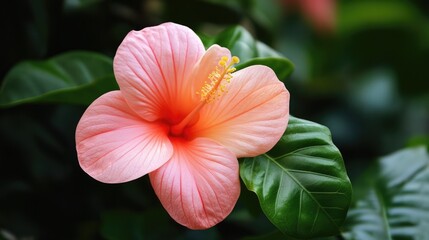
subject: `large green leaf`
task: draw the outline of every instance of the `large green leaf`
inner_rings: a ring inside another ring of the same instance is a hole
[[[379,159],[374,167],[368,170],[368,172],[362,176],[361,181],[356,184],[356,193],[353,206],[349,212],[346,224],[347,232],[343,235],[347,239],[363,239],[367,240],[390,239],[428,239],[429,219],[429,154],[424,146],[405,149]]]
[[[206,47],[216,44],[227,48],[231,50],[232,54],[238,56],[241,61],[237,66],[237,70],[250,65],[254,65],[259,64],[271,67],[276,73],[278,77],[282,80],[291,74],[294,68],[293,63],[288,59],[282,56],[265,44],[254,39],[250,33],[241,26],[235,26],[226,29],[215,37],[203,37],[203,41]]]
[[[88,52],[77,51],[62,54],[47,60],[41,61],[28,61],[22,62],[13,67],[5,77],[0,93],[0,107],[7,107],[23,103],[32,103],[45,102],[58,103],[89,104],[96,98],[107,91],[118,89],[113,73],[112,64],[112,60],[105,56],[99,54]]]
[[[245,158],[240,165],[240,175],[247,188],[256,193],[263,211],[272,223],[285,234],[292,237],[305,238],[328,236],[338,234],[345,218],[351,199],[351,184],[346,172],[341,154],[332,141],[330,131],[324,126],[308,121],[297,118],[291,117],[286,131],[276,146],[266,154],[251,158]]]
[[[237,66],[238,71],[239,70],[252,65],[263,65],[268,66],[272,69],[273,69],[279,79],[284,79],[291,74],[293,70],[293,66],[289,60],[285,58],[274,58],[268,57],[266,58],[254,58],[243,63]],[[286,67],[286,66],[290,66],[291,67]]]

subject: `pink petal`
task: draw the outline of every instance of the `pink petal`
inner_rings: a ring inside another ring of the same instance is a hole
[[[229,91],[218,99],[202,108],[199,121],[190,130],[190,134],[194,137],[207,137],[215,140],[235,153],[237,157],[249,157],[258,155],[266,152],[272,148],[278,141],[286,129],[289,115],[289,93],[282,82],[280,82],[273,71],[266,66],[256,65],[241,70],[234,73],[230,84],[226,86]]]
[[[158,26],[145,28],[140,31],[133,31],[128,34],[118,48],[114,61],[114,70],[117,81],[124,96],[130,107],[142,117],[150,122],[159,119],[167,119],[171,120],[180,119],[195,105],[192,99],[193,95],[189,76],[197,63],[205,51],[203,44],[197,35],[190,29],[184,26],[172,23],[166,23]]]
[[[172,145],[167,135],[168,131],[167,127],[161,124],[150,123],[142,119],[128,107],[120,91],[112,91],[101,96],[92,103],[85,112],[79,122],[76,131],[76,145],[79,163],[83,170],[94,178],[102,182],[109,183],[117,183],[129,181],[140,177],[158,168],[171,158],[173,150]]]
[[[232,210],[240,194],[240,188],[238,168],[238,162],[234,154],[222,146],[208,139],[200,138],[187,142],[180,139],[173,141],[174,149],[174,154],[170,161],[157,170],[149,174],[152,185],[163,206],[173,218],[179,223],[191,229],[205,229],[213,226],[224,219]]]

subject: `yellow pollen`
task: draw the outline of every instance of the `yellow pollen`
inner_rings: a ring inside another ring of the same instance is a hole
[[[233,56],[232,58],[232,62],[235,64],[239,63],[240,61],[238,57],[237,56]]]
[[[178,123],[170,127],[170,134],[173,136],[183,136],[184,130],[195,118],[206,103],[209,103],[215,100],[224,94],[228,92],[227,85],[231,81],[232,77],[232,73],[237,69],[232,65],[239,63],[239,57],[233,56],[230,60],[227,56],[223,56],[219,61],[218,64],[212,72],[208,75],[207,79],[199,92],[195,93],[200,95],[201,101],[187,116]]]
[[[201,89],[198,93],[201,97],[201,101],[206,101],[204,102],[209,103],[215,100],[219,97],[224,93],[228,92],[227,89],[226,84],[230,83],[232,78],[232,74],[236,69],[232,65],[239,63],[239,58],[235,56],[232,57],[230,62],[227,56],[223,56],[219,62],[218,61],[218,66],[215,67],[215,70],[208,75],[208,81],[206,81]]]

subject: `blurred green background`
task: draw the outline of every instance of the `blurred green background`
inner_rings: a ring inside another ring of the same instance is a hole
[[[429,143],[429,2],[424,0],[306,0],[191,0],[187,1],[165,0],[20,0],[4,2],[0,10],[2,35],[1,48],[0,81],[12,67],[23,60],[42,60],[67,51],[76,50],[94,51],[113,57],[117,47],[128,32],[168,21],[184,24],[203,36],[216,34],[232,25],[242,25],[257,39],[277,50],[295,64],[295,72],[284,82],[291,93],[291,115],[324,124],[331,129],[334,142],[341,151],[352,183],[376,158],[405,147]],[[63,239],[236,239],[270,232],[274,228],[255,205],[242,199],[257,199],[243,187],[242,196],[231,216],[215,227],[205,231],[186,230],[171,219],[161,206],[146,177],[130,183],[115,185],[102,184],[87,176],[80,168],[77,161],[74,142],[74,128],[86,107],[76,105],[26,104],[0,110],[0,239]]]

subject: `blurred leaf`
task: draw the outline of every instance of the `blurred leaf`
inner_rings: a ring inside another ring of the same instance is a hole
[[[102,1],[103,0],[64,0],[64,5],[63,5],[65,10],[71,10],[80,9],[91,6],[92,5]]]
[[[262,27],[274,31],[278,28],[275,28],[278,26],[282,16],[282,11],[281,6],[278,1],[272,0],[248,0],[244,5],[248,7],[248,11],[252,20],[253,20]]]
[[[251,237],[247,237],[240,239],[243,240],[297,240],[296,238],[286,237],[285,239],[285,235],[280,231],[278,230],[264,235]],[[311,239],[316,240],[336,240],[338,239],[334,236],[330,236],[332,237],[313,238]]]
[[[249,32],[240,26],[236,26],[228,28],[215,37],[202,37],[204,43],[207,48],[214,44],[218,44],[231,50],[232,54],[238,56],[241,61],[237,66],[237,70],[250,65],[261,64],[271,67],[276,73],[278,77],[282,80],[291,74],[294,68],[292,62],[261,42],[255,40]]]
[[[350,103],[353,107],[367,116],[377,116],[393,112],[400,106],[400,97],[397,89],[395,75],[390,69],[374,69],[374,70],[366,72],[352,82],[351,83],[351,89],[354,89],[347,96],[349,99]]]
[[[415,22],[420,15],[416,8],[408,1],[345,1],[340,5],[341,7],[338,18],[339,28],[340,33],[346,34],[347,33],[351,33],[365,29],[381,27],[389,27],[406,26]]]
[[[379,159],[374,167],[370,169],[366,173],[355,186],[356,192],[353,206],[349,212],[346,224],[347,232],[343,235],[347,239],[364,239],[368,240],[377,239],[427,239],[429,226],[429,155],[425,147],[418,147],[405,149]]]
[[[226,6],[226,7],[234,9],[238,11],[238,10],[242,9],[242,5],[247,1],[237,0],[231,0],[227,1],[223,0],[200,0],[203,2],[211,3],[217,5]]]
[[[278,230],[264,235],[251,237],[247,237],[240,239],[243,240],[284,240],[285,238],[284,234]]]
[[[219,240],[223,239],[219,236],[219,233],[215,227],[204,230],[187,230],[183,237],[181,238],[177,238],[177,240],[198,240],[202,239],[207,240]]]
[[[20,63],[13,67],[5,77],[0,93],[0,107],[8,107],[24,103],[36,103],[41,102],[83,104],[88,105],[99,96],[108,91],[118,89],[112,70],[112,60],[105,56],[96,53],[76,51],[65,53],[43,61],[25,61]]]
[[[275,31],[279,23],[282,16],[282,10],[279,6],[279,1],[268,0],[231,0],[227,1],[223,0],[202,0],[205,2],[209,2],[215,4],[224,6],[235,10],[241,12],[241,14],[248,17],[252,21],[261,27],[270,30],[271,32]]]
[[[122,210],[117,210],[105,212],[102,216],[101,230],[101,234],[105,239],[112,240],[117,240],[130,239],[135,240],[166,239],[170,239],[178,234],[168,225],[169,218],[164,209],[160,208],[154,208],[141,213]],[[165,229],[169,229],[169,231],[165,231]]]
[[[105,213],[102,217],[101,233],[104,238],[110,240],[130,239],[137,240],[145,240],[145,222],[144,215],[139,214],[131,212],[119,211],[113,211],[111,212]]]
[[[172,0],[152,0],[148,5],[156,6],[158,2],[162,2],[162,7],[156,7],[152,9],[152,14],[159,12],[162,12],[163,18],[169,21],[180,23],[194,29],[198,29],[201,27],[207,26],[206,23],[210,23],[208,27],[209,29],[217,25],[223,25],[223,26],[235,24],[242,19],[242,14],[240,11],[240,6],[235,4],[237,1],[222,1],[228,4],[219,4],[217,0],[212,1],[210,0],[188,0],[184,5],[182,1]]]
[[[218,44],[231,50],[232,53],[239,56],[242,61],[246,61],[252,58],[257,57],[278,57],[280,56],[277,52],[262,44],[253,38],[251,34],[244,28],[240,26],[234,26],[226,29],[214,37],[204,39],[204,42],[207,48],[208,47],[214,44]]]
[[[409,147],[414,147],[424,145],[426,145],[429,151],[429,135],[421,135],[419,136],[415,136],[408,140],[407,145]]]
[[[38,56],[42,56],[46,54],[48,42],[48,37],[49,29],[47,7],[47,3],[42,0],[34,0],[29,2],[31,8],[32,14],[34,17],[34,22],[29,22],[26,28],[27,35],[30,39],[27,43],[31,45],[31,50],[35,51]]]
[[[308,121],[297,118],[291,116],[286,132],[275,147],[267,153],[253,158],[245,158],[240,164],[240,175],[247,188],[257,194],[263,211],[274,225],[285,234],[292,237],[305,238],[328,236],[338,234],[345,218],[351,199],[351,185],[346,172],[341,154],[332,142],[330,131],[324,126]]]
[[[271,57],[269,58],[255,58],[245,62],[237,66],[238,71],[239,70],[252,65],[263,65],[268,66],[272,69],[273,69],[279,79],[283,80],[284,79],[291,74],[293,70],[293,66],[291,62],[288,59],[284,58],[277,58]]]

